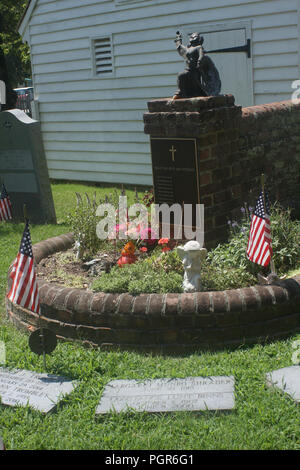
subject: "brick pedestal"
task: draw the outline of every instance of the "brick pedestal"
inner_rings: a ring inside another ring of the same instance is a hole
[[[287,203],[293,207],[297,207],[300,196],[300,149],[299,143],[300,99],[296,102],[288,101],[244,108],[235,105],[235,98],[231,95],[222,95],[215,97],[181,99],[173,101],[169,99],[152,100],[148,104],[149,112],[144,114],[144,131],[152,138],[171,139],[195,139],[196,143],[198,188],[200,203],[205,205],[205,246],[212,247],[228,238],[227,221],[239,217],[245,202],[253,206],[260,191],[260,173],[266,173],[266,183],[271,196],[271,203],[278,199],[283,203]]]
[[[205,247],[211,247],[227,238],[227,219],[231,218],[232,210],[240,208],[240,202],[241,188],[239,178],[232,173],[232,166],[237,159],[238,143],[237,120],[241,118],[241,107],[235,106],[235,101],[233,95],[221,95],[223,96],[199,98],[183,99],[171,101],[167,99],[150,101],[148,105],[149,113],[144,114],[145,133],[150,135],[152,139],[162,138],[175,139],[195,139],[196,147],[196,157],[195,172],[190,178],[197,176],[198,194],[198,201],[192,201],[195,203],[199,202],[205,206]],[[187,203],[186,199],[175,202]],[[159,199],[158,204],[166,202]],[[154,188],[156,193],[155,178],[154,179]]]

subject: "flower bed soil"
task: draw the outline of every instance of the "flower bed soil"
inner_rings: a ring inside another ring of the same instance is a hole
[[[161,353],[181,353],[207,349],[216,349],[234,347],[283,338],[300,332],[300,276],[282,281],[276,285],[251,287],[215,292],[202,292],[190,294],[142,294],[135,296],[125,294],[94,293],[89,290],[89,279],[82,288],[64,287],[64,279],[47,280],[46,270],[53,265],[53,272],[56,264],[53,254],[71,249],[75,242],[71,233],[37,243],[33,248],[35,260],[38,266],[38,278],[41,308],[41,317],[30,311],[15,305],[7,300],[7,312],[10,319],[16,326],[30,332],[41,326],[51,329],[62,340],[78,340],[88,345],[109,349],[119,348]],[[88,279],[87,274],[71,263],[69,267],[70,274],[83,276]],[[8,289],[11,281],[8,275]]]

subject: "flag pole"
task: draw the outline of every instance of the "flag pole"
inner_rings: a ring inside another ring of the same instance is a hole
[[[265,193],[265,176],[263,172],[261,175],[261,182],[263,199],[264,209],[264,214],[266,214],[266,210]],[[272,274],[276,274],[275,266],[274,261],[272,257],[272,255],[270,251],[270,264],[271,272]]]
[[[42,327],[40,328],[41,332],[41,336],[40,334],[42,344],[43,356],[43,361],[44,369],[47,370],[46,361],[45,346],[45,342],[43,329]],[[23,211],[25,222],[26,223],[29,221],[27,209],[27,207],[25,203],[23,206]],[[41,324],[40,313],[39,311],[38,316],[39,320],[39,324]]]
[[[27,207],[25,203],[23,206],[23,211],[25,222],[26,224],[28,220],[29,220],[28,217]]]

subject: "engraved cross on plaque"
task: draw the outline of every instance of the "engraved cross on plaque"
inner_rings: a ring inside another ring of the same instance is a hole
[[[175,162],[175,152],[177,151],[176,148],[175,149],[173,144],[171,149],[168,149],[170,150],[168,151],[172,153],[172,161]]]

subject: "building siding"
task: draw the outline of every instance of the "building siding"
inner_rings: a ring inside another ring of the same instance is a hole
[[[171,96],[176,89],[176,78],[183,65],[182,59],[177,55],[173,41],[176,30],[183,27],[199,25],[199,29],[208,24],[252,21],[253,105],[291,98],[291,82],[299,78],[299,0],[147,0],[118,6],[115,1],[83,0],[64,0],[58,1],[38,0],[29,22],[27,33],[31,48],[34,87],[37,99],[49,172],[51,178],[152,185],[149,139],[143,132],[143,114],[146,110],[147,100]],[[106,36],[113,36],[114,76],[103,78],[93,76],[91,38]]]

